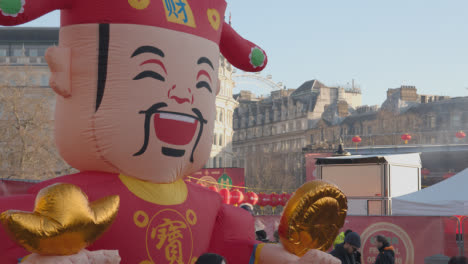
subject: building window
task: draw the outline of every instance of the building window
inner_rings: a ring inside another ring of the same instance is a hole
[[[37,57],[38,55],[38,50],[36,49],[29,49],[29,56],[33,57]]]
[[[29,77],[29,81],[28,85],[30,86],[34,86],[38,84],[37,83],[35,76],[31,76]]]
[[[302,128],[302,122],[301,121],[297,121],[296,124],[296,130],[301,130]]]
[[[219,167],[221,168],[225,166],[223,166],[222,157],[219,157],[218,159]]]
[[[237,159],[234,159],[232,162],[232,166],[235,168],[237,168]]]
[[[369,125],[368,129],[367,133],[368,131],[368,135],[371,135],[372,133],[372,127],[370,126]]]
[[[49,76],[47,75],[42,75],[41,77],[40,86],[44,87],[49,86]]]
[[[310,135],[310,144],[313,145],[314,143],[314,135]]]
[[[430,116],[430,128],[435,128],[436,126],[436,117],[434,116]]]
[[[223,144],[223,139],[222,135],[219,135],[219,146],[222,146]]]
[[[21,49],[14,49],[13,54],[13,56],[19,57],[17,56],[22,56],[23,52],[23,50]]]
[[[452,127],[460,127],[461,123],[461,115],[457,114],[453,114],[452,117]]]
[[[217,160],[215,156],[213,159],[213,168],[214,168],[218,167],[216,165],[217,163],[216,162]]]
[[[213,137],[213,145],[216,145],[217,143],[217,134],[214,134]]]
[[[219,119],[220,122],[223,122],[223,112],[224,111],[220,110]]]
[[[7,56],[7,49],[1,48],[0,51],[0,56],[4,56],[2,57]]]

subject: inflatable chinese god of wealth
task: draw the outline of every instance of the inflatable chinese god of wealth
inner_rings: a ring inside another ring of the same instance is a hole
[[[313,264],[336,263],[336,259],[321,251],[312,249],[295,255],[281,245],[256,243],[253,218],[244,210],[223,204],[218,194],[202,187],[183,181],[183,177],[201,169],[209,157],[215,118],[215,97],[219,91],[218,68],[220,53],[236,67],[246,71],[260,71],[267,65],[267,56],[262,49],[238,35],[223,19],[226,6],[225,0],[0,0],[0,25],[8,26],[26,23],[54,10],[61,10],[61,23],[59,45],[48,49],[46,56],[51,72],[50,86],[56,92],[55,139],[61,156],[80,173],[60,177],[37,184],[24,195],[1,198],[0,263],[86,263],[115,263],[136,264],[175,263],[193,264],[200,255],[209,252],[223,255],[229,264],[256,263],[309,263]],[[302,238],[304,231],[297,231],[296,239]]]

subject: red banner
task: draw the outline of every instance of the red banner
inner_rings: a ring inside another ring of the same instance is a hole
[[[309,181],[316,180],[316,170],[315,172],[316,166],[316,159],[319,158],[328,157],[332,156],[332,153],[309,153],[305,154],[306,177],[306,181]]]
[[[378,234],[386,237],[395,249],[395,264],[424,264],[424,258],[440,254],[451,256],[458,255],[458,250],[456,242],[457,220],[455,217],[426,217],[410,216],[406,217],[398,216],[379,217],[365,216],[348,216],[344,227],[342,231],[350,229],[360,234],[362,246],[360,250],[362,254],[362,264],[373,264],[378,253],[375,238]],[[257,216],[256,221],[261,222],[270,240],[273,238],[273,233],[276,229],[279,222],[280,216]],[[468,221],[462,222],[468,229]]]
[[[19,181],[7,180],[0,180],[0,197],[3,196],[15,195],[26,194],[28,189],[36,183],[34,182]]]
[[[245,187],[245,183],[244,170],[243,168],[222,168],[218,169],[203,169],[193,174],[188,180],[194,181],[202,184],[208,187],[209,186],[213,185],[220,189],[225,188],[232,189],[231,185],[232,186]],[[190,179],[195,178],[197,179]]]

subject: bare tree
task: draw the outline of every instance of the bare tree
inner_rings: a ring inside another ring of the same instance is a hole
[[[302,175],[302,152],[265,152],[259,149],[250,153],[245,156],[246,164],[246,185],[251,188],[257,193],[262,192],[269,194],[273,192],[280,194],[284,192],[290,193],[301,185],[303,176]],[[269,206],[260,211],[257,207],[258,212],[266,214],[277,214],[282,212],[278,209],[274,211]]]
[[[1,161],[0,166],[2,171],[0,178],[30,179],[41,180],[52,178],[58,175],[71,172],[72,170],[59,156],[56,149],[53,138],[53,91],[49,88],[41,88],[38,83],[30,67],[25,66],[21,71],[15,70],[8,68],[2,72],[3,77],[0,81],[0,154]]]

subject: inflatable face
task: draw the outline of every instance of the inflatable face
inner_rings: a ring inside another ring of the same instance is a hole
[[[85,170],[104,170],[122,173],[143,179],[161,182],[171,182],[178,178],[202,167],[210,153],[215,112],[215,98],[218,91],[218,72],[219,48],[215,43],[199,37],[161,28],[135,25],[79,25],[62,29],[61,39],[77,52],[71,56],[71,68],[77,72],[72,75],[79,78],[72,80],[71,96],[66,98],[58,97],[56,112],[56,138],[61,154],[72,166]],[[101,40],[95,40],[93,46],[72,38],[76,35],[93,37],[100,31],[99,37],[108,40],[106,76],[93,75],[94,71],[99,72],[99,62],[95,60],[105,54],[94,54]],[[51,50],[47,56],[50,61],[59,60],[61,53]],[[98,98],[95,83],[103,82],[100,93],[102,96]]]
[[[72,166],[83,171],[101,171],[117,173],[159,183],[173,182],[201,168],[207,160],[210,153],[215,114],[215,98],[219,91],[218,66],[220,51],[235,66],[247,71],[258,71],[264,68],[267,62],[265,53],[252,43],[242,39],[228,24],[221,22],[226,6],[225,0],[139,0],[100,1],[82,0],[54,1],[47,5],[39,3],[48,1],[2,0],[0,24],[6,25],[22,23],[55,9],[62,9],[59,47],[50,48],[46,55],[52,73],[51,86],[57,93],[55,138],[61,155]]]

